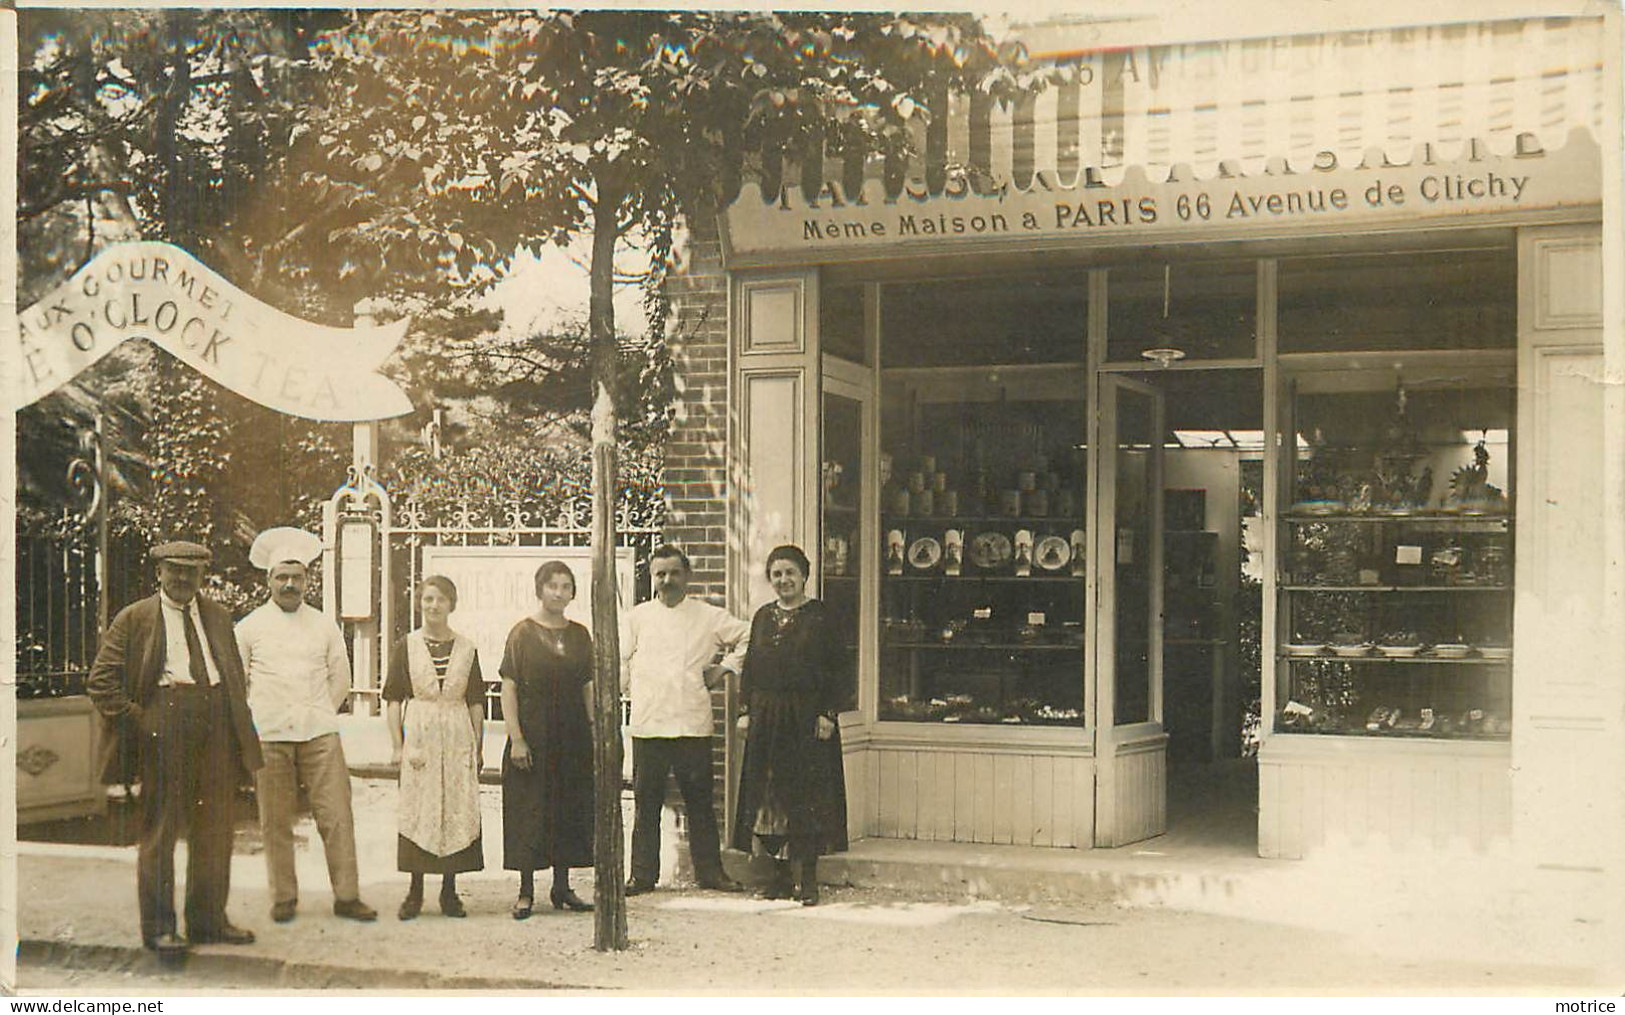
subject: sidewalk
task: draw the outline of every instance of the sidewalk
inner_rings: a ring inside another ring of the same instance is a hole
[[[896,882],[900,887],[832,887],[817,909],[693,889],[675,816],[666,814],[661,891],[629,900],[630,952],[592,951],[592,917],[541,909],[526,923],[509,918],[516,878],[501,869],[500,794],[494,786],[483,789],[486,871],[458,878],[470,918],[449,922],[430,905],[418,920],[404,924],[393,916],[407,879],[394,871],[394,784],[357,778],[355,794],[364,898],[382,912],[378,924],[360,925],[334,918],[319,841],[308,817],[298,826],[301,909],[294,923],[272,924],[256,828],[240,826],[230,909],[232,919],[260,936],[253,947],[198,947],[182,973],[166,972],[138,945],[133,848],[22,842],[18,867],[24,988],[204,989],[510,989],[705,993],[914,992],[1115,992],[1576,993],[1597,987],[1584,972],[1527,959],[1528,936],[1444,933],[1413,908],[1376,912],[1359,903],[1364,874],[1345,867],[1343,896],[1326,896],[1313,868],[1237,858],[1227,867],[1163,850],[1069,851],[858,841],[851,852],[820,867],[827,881]],[[1114,886],[1108,894],[1003,892],[1000,885],[1062,884],[1078,877]],[[591,871],[577,871],[576,888],[590,898]]]

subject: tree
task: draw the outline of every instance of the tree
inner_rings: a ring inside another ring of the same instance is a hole
[[[619,673],[613,565],[617,421],[612,262],[617,245],[634,229],[653,238],[656,284],[670,257],[672,230],[680,215],[705,216],[734,194],[746,152],[782,153],[841,156],[858,165],[870,154],[896,161],[909,150],[909,125],[950,89],[980,88],[1007,96],[1024,85],[1014,72],[1020,51],[994,44],[977,20],[967,15],[905,17],[869,13],[665,12],[412,12],[368,13],[325,53],[336,94],[312,139],[318,149],[308,179],[338,220],[325,234],[374,271],[404,264],[412,271],[437,266],[460,281],[501,273],[514,252],[584,233],[592,242],[588,329],[592,352],[592,441],[595,565],[593,600],[597,681],[598,871],[597,948],[627,946],[621,883]]]
[[[66,278],[111,242],[158,238],[184,246],[260,297],[294,312],[348,324],[343,294],[318,284],[323,261],[289,267],[275,258],[288,232],[297,232],[298,212],[275,182],[282,177],[282,155],[312,93],[310,46],[321,31],[345,24],[343,13],[315,11],[29,11],[21,14],[19,233],[20,300],[26,305]],[[59,392],[20,413],[22,493],[35,502],[59,500],[66,434],[88,428],[99,411],[108,418],[112,525],[143,544],[179,533],[216,538],[226,568],[216,592],[235,604],[243,595],[231,572],[246,569],[246,539],[262,524],[315,518],[310,481],[329,489],[340,466],[333,427],[284,417],[224,391],[149,345],[132,343]]]

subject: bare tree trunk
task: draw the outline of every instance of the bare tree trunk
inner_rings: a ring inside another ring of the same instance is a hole
[[[623,875],[622,771],[623,767],[616,574],[617,413],[615,397],[618,361],[613,310],[613,259],[618,237],[619,189],[599,178],[590,269],[589,329],[593,396],[591,440],[592,458],[592,535],[593,557],[592,610],[594,636],[595,712],[595,912],[594,945],[597,950],[626,950],[628,942]]]

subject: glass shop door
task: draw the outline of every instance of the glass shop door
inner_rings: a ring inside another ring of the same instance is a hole
[[[1161,835],[1166,829],[1166,758],[1168,737],[1163,728],[1162,634],[1163,594],[1162,444],[1165,426],[1162,392],[1147,384],[1114,374],[1100,374],[1099,379],[1099,421],[1098,492],[1092,524],[1097,613],[1094,648],[1096,809],[1095,846],[1119,846]]]

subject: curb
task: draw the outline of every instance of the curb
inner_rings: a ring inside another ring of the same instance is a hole
[[[175,963],[161,962],[155,953],[139,947],[22,939],[16,954],[19,962],[68,969],[150,974],[186,971],[229,979],[237,987],[300,990],[566,991],[597,992],[608,988],[519,977],[486,977],[449,975],[417,970],[347,966],[293,961],[267,956],[196,949]],[[33,990],[51,985],[24,985]]]

